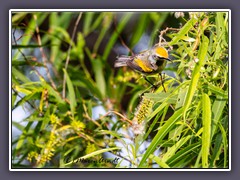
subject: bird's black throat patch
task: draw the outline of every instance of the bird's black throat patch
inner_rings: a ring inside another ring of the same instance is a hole
[[[156,63],[157,66],[162,66],[162,64],[163,64],[165,60],[160,59],[162,60],[157,60]]]

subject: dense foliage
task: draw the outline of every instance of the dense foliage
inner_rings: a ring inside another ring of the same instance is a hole
[[[229,16],[228,12],[120,12],[12,12],[12,88],[12,168],[129,168],[133,167],[156,168],[229,168],[229,105],[228,98],[229,84],[228,61]],[[126,45],[136,53],[151,47],[156,43],[162,43],[169,51],[172,62],[168,64],[161,78],[158,74],[148,77],[158,88],[154,89],[142,76],[128,68],[117,69],[112,66],[117,56],[130,53]],[[139,135],[133,133],[133,118],[142,126],[142,131]],[[24,118],[20,119],[20,114],[25,114]],[[16,128],[20,133],[15,135]]]

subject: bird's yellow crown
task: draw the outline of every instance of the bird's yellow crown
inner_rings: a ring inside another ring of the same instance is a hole
[[[168,51],[163,47],[158,46],[158,48],[157,46],[155,50],[157,55],[164,58],[168,58]]]

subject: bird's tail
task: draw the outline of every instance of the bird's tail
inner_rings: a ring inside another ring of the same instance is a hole
[[[114,67],[120,67],[127,66],[127,63],[126,62],[130,60],[131,60],[132,57],[130,56],[121,56],[116,58],[118,59],[115,61]]]

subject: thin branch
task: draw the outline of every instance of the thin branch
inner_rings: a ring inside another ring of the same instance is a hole
[[[175,28],[170,28],[168,27],[164,30],[160,31],[159,40],[159,41],[158,45],[161,46],[165,43],[166,44],[168,43],[166,41],[163,37],[165,33],[166,35],[167,31],[178,31],[181,29]],[[164,43],[162,42],[163,40],[164,42]]]
[[[128,49],[128,50],[131,54],[133,57],[134,53],[125,43],[120,34],[117,30],[116,17],[115,15],[114,17],[114,22],[115,30],[118,35],[118,39],[119,38],[122,45],[127,49]]]
[[[22,52],[20,48],[18,48],[18,50],[23,57],[26,62],[28,63],[32,70],[36,72],[37,75],[43,79],[45,78],[37,71],[35,67],[31,65],[31,64],[28,60],[24,53]],[[16,27],[13,32],[13,38],[15,45],[18,45],[16,39],[15,35],[16,29]]]
[[[164,91],[166,93],[167,92],[164,85],[162,73],[159,73],[161,79],[161,83]]]
[[[93,119],[92,118],[87,115],[89,114],[83,114],[83,117],[89,120],[99,127],[101,127],[101,125]]]
[[[39,73],[35,67],[31,65],[31,64],[25,55],[21,50],[20,48],[16,49],[20,52],[24,59],[26,61],[33,71],[35,71],[37,75],[43,79],[45,78]],[[17,42],[15,35],[16,29],[14,29],[13,32],[13,38],[15,45],[18,45]],[[68,99],[64,98],[64,101],[68,103],[69,105],[70,103],[70,101]],[[58,93],[59,95],[61,94],[57,91],[54,92]]]
[[[37,22],[37,17],[38,16],[34,15],[33,16],[36,22],[36,26],[37,40],[38,44],[40,47],[40,51],[42,55],[42,57],[43,63],[47,73],[47,76],[51,83],[52,87],[56,90],[56,86],[53,80],[52,81],[52,77],[51,77],[49,69],[47,65],[47,59],[42,46],[41,38],[39,32],[39,28]]]
[[[132,121],[125,117],[121,114],[115,111],[111,111],[107,112],[104,116],[103,115],[100,119],[107,116],[112,113],[113,113],[121,117],[123,119],[124,123],[125,121],[132,125]]]
[[[60,76],[57,71],[54,67],[53,63],[51,60],[47,62],[50,63],[52,66],[52,68],[51,68],[55,76],[60,80],[61,79]],[[25,36],[32,36],[34,41],[38,41],[37,38],[34,33],[29,33],[31,34],[22,34],[17,40],[17,41],[24,37]],[[21,24],[25,27],[27,27],[27,25],[23,23],[19,23]],[[39,31],[40,33],[40,30]]]
[[[121,155],[119,154],[121,153],[114,154],[116,153],[112,153],[112,154],[121,158],[125,160],[126,161],[127,161],[131,164],[132,164],[136,165],[137,164],[133,162],[125,157]],[[111,153],[111,152],[110,151],[110,153]]]
[[[79,24],[82,14],[82,13],[81,11],[75,23],[71,39],[71,42],[73,42],[76,32],[78,24]],[[72,48],[72,43],[70,43],[68,50],[67,57],[65,65],[65,69],[67,72],[67,68],[69,63],[70,56],[71,46]],[[64,100],[66,96],[66,74],[64,74],[63,85],[63,89],[62,96]]]
[[[34,109],[39,112],[38,108],[36,107],[31,103],[27,100],[25,102],[28,104]],[[13,88],[11,89],[13,90],[16,95],[17,93],[17,96],[21,99],[25,98],[23,97]]]

